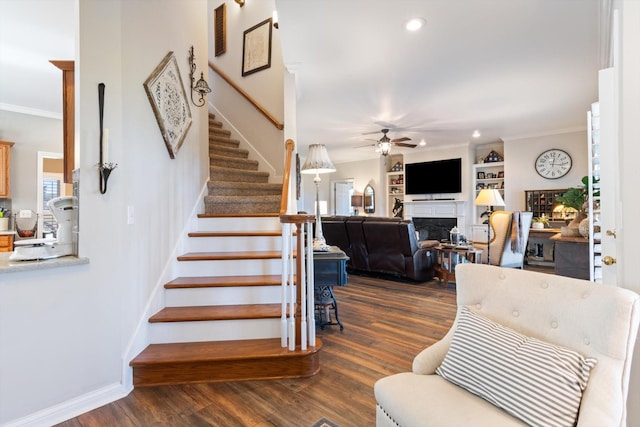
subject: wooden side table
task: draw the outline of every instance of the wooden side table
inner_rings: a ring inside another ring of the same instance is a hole
[[[483,250],[471,247],[467,248],[449,247],[444,247],[441,246],[434,248],[436,253],[436,264],[434,270],[435,276],[441,281],[445,281],[447,286],[450,282],[455,282],[455,266],[460,263],[470,262],[473,263],[482,263],[482,256]]]

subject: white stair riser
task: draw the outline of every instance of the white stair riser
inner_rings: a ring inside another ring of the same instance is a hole
[[[276,237],[270,236],[245,236],[241,237],[190,237],[187,242],[187,252],[206,252],[210,251],[221,252],[248,251],[280,251],[282,247],[282,239],[280,236]]]
[[[228,260],[206,261],[182,261],[178,263],[178,276],[224,276],[247,275],[280,275],[282,270],[282,263],[281,259],[260,259],[256,260]]]
[[[280,303],[281,293],[281,286],[245,286],[241,287],[189,288],[165,289],[166,306],[170,307],[189,306],[226,305],[251,304],[263,304]]]
[[[219,218],[215,218],[197,218],[196,231],[225,232],[242,232],[265,231],[281,231],[282,227],[278,217],[262,217],[240,218],[223,217]]]
[[[177,322],[155,323],[150,324],[150,342],[155,344],[166,343],[211,341],[232,340],[276,338],[280,336],[280,319],[248,319],[244,320],[203,321],[195,322]]]

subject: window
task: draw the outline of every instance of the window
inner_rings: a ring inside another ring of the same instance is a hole
[[[57,228],[57,223],[53,214],[49,209],[48,202],[50,200],[60,196],[61,183],[59,179],[45,178],[42,180],[43,191],[42,229],[44,234],[52,233],[55,235]]]

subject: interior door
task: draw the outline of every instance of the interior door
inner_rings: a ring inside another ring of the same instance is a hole
[[[332,213],[335,215],[352,215],[352,209],[350,201],[353,193],[354,183],[354,179],[349,179],[347,180],[333,181],[332,190],[333,194]]]
[[[619,122],[618,105],[618,74],[617,67],[612,67],[600,71],[599,76],[600,131],[600,185],[601,221],[600,234],[602,249],[601,257],[602,267],[602,282],[608,284],[617,284],[618,262],[618,250],[619,242],[616,238],[619,228],[619,211],[620,200],[618,192],[619,173],[617,169],[618,149],[619,140],[618,135]]]

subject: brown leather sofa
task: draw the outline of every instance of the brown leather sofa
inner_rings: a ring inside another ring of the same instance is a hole
[[[323,234],[328,244],[339,247],[350,257],[347,266],[351,272],[376,273],[388,274],[419,281],[425,281],[432,278],[435,259],[434,251],[430,248],[423,248],[417,240],[413,222],[396,218],[361,216],[328,216],[322,218]]]

